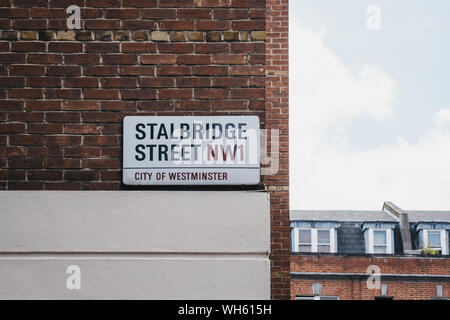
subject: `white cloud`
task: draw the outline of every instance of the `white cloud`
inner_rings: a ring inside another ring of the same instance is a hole
[[[450,109],[441,109],[437,111],[434,116],[435,124],[436,122],[437,126],[442,127],[450,125]]]
[[[395,81],[385,72],[374,66],[364,65],[355,70],[344,64],[323,44],[324,31],[314,32],[308,28],[291,28],[290,110],[291,120],[290,126],[291,182],[291,209],[380,209],[384,200],[390,200],[407,209],[450,209],[450,129],[443,126],[450,123],[450,109],[442,109],[434,116],[439,127],[423,134],[417,142],[411,144],[400,137],[393,139],[392,143],[369,150],[355,150],[348,143],[346,127],[350,121],[364,117],[379,121],[381,125],[394,115],[393,104],[397,85]]]

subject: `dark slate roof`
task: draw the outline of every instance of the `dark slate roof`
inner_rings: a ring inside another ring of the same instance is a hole
[[[432,211],[412,210],[404,210],[408,213],[409,221],[410,222],[414,223],[419,222],[445,222],[450,223],[450,211]]]
[[[348,210],[290,210],[290,221],[320,221],[365,222],[372,221],[387,222],[397,222],[397,220],[392,216],[384,211]]]

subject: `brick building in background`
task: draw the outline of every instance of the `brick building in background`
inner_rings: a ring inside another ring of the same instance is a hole
[[[291,259],[291,299],[303,300],[308,299],[325,300],[338,299],[347,300],[400,299],[448,299],[450,295],[450,262],[449,249],[450,211],[404,211],[387,201],[381,211],[291,211],[292,254]],[[378,284],[373,281],[377,279],[373,274],[369,280],[370,273],[379,273]]]
[[[128,115],[150,115],[157,116],[180,115],[258,115],[262,129],[279,130],[279,144],[269,144],[269,152],[279,152],[279,169],[272,175],[263,175],[260,185],[245,190],[266,191],[270,196],[270,247],[271,299],[289,299],[289,192],[288,143],[288,0],[66,0],[0,0],[0,178],[0,190],[128,190],[121,182],[122,118]],[[68,30],[66,7],[77,4],[81,9],[81,30]],[[243,189],[218,187],[218,191],[229,192]],[[193,188],[177,188],[189,193]]]

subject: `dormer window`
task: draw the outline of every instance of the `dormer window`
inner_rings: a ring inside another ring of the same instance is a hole
[[[334,228],[321,229],[317,228],[294,228],[294,252],[301,252],[308,253],[306,252],[318,253],[333,253],[337,252],[336,247],[336,232]]]
[[[429,248],[431,249],[439,252],[439,254],[447,254],[448,250],[446,240],[446,230],[423,230],[423,240],[422,247],[425,248]]]
[[[387,240],[387,230],[374,230],[373,233],[373,253],[388,253],[388,248],[387,250],[388,245]]]
[[[395,225],[391,223],[370,222],[363,224],[366,252],[368,254],[394,254],[394,231]]]

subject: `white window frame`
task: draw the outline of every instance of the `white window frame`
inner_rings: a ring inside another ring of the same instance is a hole
[[[424,248],[428,246],[428,233],[431,232],[440,232],[440,237],[441,247],[439,248],[441,252],[441,255],[448,255],[448,248],[446,232],[448,230],[442,229],[444,230],[426,229],[424,229],[423,232],[423,244],[422,242],[423,248]],[[431,248],[433,249],[437,249],[437,247],[435,248]]]
[[[367,253],[371,254],[375,254],[375,252],[374,247],[375,249],[374,238],[374,232],[377,231],[384,231],[386,234],[386,252],[384,253],[376,253],[377,254],[392,254],[394,253],[393,242],[393,230],[389,228],[370,228],[367,230],[368,234],[368,251]]]
[[[301,245],[299,241],[299,231],[302,230],[306,230],[311,232],[311,253],[318,253],[318,232],[319,230],[324,231],[329,231],[330,237],[330,253],[336,253],[337,251],[337,242],[336,229],[334,228],[305,228],[301,227],[299,228],[295,228],[294,237],[294,247],[295,251],[293,252],[300,252],[299,247]]]

